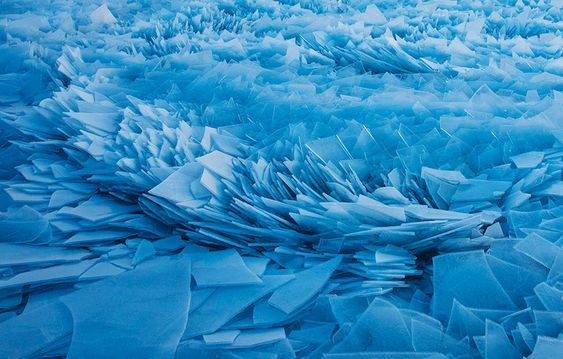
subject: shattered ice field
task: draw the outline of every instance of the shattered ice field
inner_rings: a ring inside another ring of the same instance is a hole
[[[1,0],[0,11],[0,358],[277,358],[376,359],[515,358],[550,359],[563,357],[563,46],[562,0],[475,1],[251,0],[193,1]]]

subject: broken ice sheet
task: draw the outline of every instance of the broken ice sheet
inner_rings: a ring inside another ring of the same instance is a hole
[[[139,244],[132,260],[131,265],[135,266],[146,260],[150,258],[156,254],[156,251],[152,243],[148,241],[143,239]]]
[[[3,239],[3,242],[22,243],[26,243],[36,241],[36,240],[49,242],[51,234],[48,221],[36,211],[29,207],[25,206],[17,209],[11,208],[5,213],[0,214],[0,235]]]
[[[511,343],[504,329],[500,325],[489,320],[486,321],[485,344],[485,358],[496,358],[500,359],[503,358],[512,359],[521,358],[521,356]]]
[[[331,162],[337,162],[341,160],[351,159],[351,156],[339,137],[337,136],[333,136],[309,142],[307,145],[310,150],[317,156],[326,163]]]
[[[400,312],[395,306],[384,300],[377,298],[371,302],[369,306],[353,325],[348,335],[330,351],[333,353],[342,353],[356,351],[370,352],[371,351],[377,352],[400,351],[413,351],[409,331]],[[377,318],[385,318],[384,322]]]
[[[233,342],[229,347],[234,348],[247,348],[262,345],[273,343],[281,340],[285,339],[285,332],[283,328],[269,328],[265,329],[242,330],[239,335],[235,338]]]
[[[503,309],[515,309],[515,305],[495,277],[488,264],[483,251],[466,252],[446,254],[434,257],[434,281],[435,291],[433,299],[433,315],[439,319],[446,319],[449,315],[454,299],[458,300],[461,304],[478,308]],[[463,282],[463,286],[457,285]]]
[[[561,330],[558,280],[561,275],[561,143],[560,42],[557,7],[553,2],[475,3],[459,1],[378,3],[352,2],[234,2],[169,2],[148,6],[124,6],[123,0],[85,5],[77,12],[75,4],[46,0],[44,6],[4,2],[0,50],[1,186],[0,242],[40,245],[46,255],[5,251],[0,280],[27,279],[32,284],[3,289],[1,322],[58,300],[63,290],[82,290],[107,277],[117,278],[196,243],[210,251],[240,250],[235,259],[207,260],[192,284],[191,324],[211,342],[217,331],[235,330],[248,333],[250,348],[235,348],[233,335],[214,347],[198,334],[181,342],[177,357],[200,358],[225,357],[264,358],[322,357],[336,345],[352,343],[341,356],[385,358],[466,357],[510,355],[506,340],[524,356],[553,356]],[[32,353],[21,351],[28,356],[65,357],[71,338],[69,334]],[[307,284],[297,278],[339,253],[343,259],[337,270],[309,277]],[[369,320],[359,319],[376,296],[387,300],[398,309],[381,310]],[[395,352],[359,352],[371,343],[376,351],[400,335],[413,347],[392,347]],[[271,276],[292,275],[292,281],[263,293]],[[102,256],[79,277],[63,269]],[[82,258],[54,252],[62,243],[90,254]],[[384,325],[386,320],[398,325],[370,333],[369,327]],[[354,342],[347,336],[351,329],[361,337],[375,340]],[[462,250],[484,249],[483,257],[473,258]],[[131,282],[112,292],[125,298]],[[437,314],[446,329],[421,313]],[[353,329],[359,322],[366,323],[366,331]],[[116,300],[124,308],[131,300]]]
[[[232,249],[208,252],[202,253],[195,253],[190,255],[192,259],[192,274],[198,286],[203,288],[204,287],[253,284],[261,284],[262,280],[246,265],[243,259],[236,250]]]
[[[134,212],[138,210],[137,206],[128,205],[113,198],[101,196],[93,196],[93,197],[73,208],[67,207],[62,208],[58,213],[61,214],[77,217],[93,222],[97,222],[110,219],[117,216]]]
[[[0,333],[1,337],[0,354],[3,358],[22,358],[35,356],[51,344],[71,334],[73,329],[72,316],[67,307],[58,301],[57,303],[42,306],[32,311],[24,313],[0,323]]]
[[[517,305],[522,306],[524,305],[524,297],[532,294],[535,286],[544,281],[546,276],[540,271],[535,271],[531,268],[523,267],[497,258],[491,255],[488,255],[487,260],[488,264],[495,276],[506,292]]]
[[[358,317],[368,308],[369,302],[366,297],[356,296],[350,297],[330,296],[329,301],[332,312],[338,323],[351,323],[355,322]]]
[[[292,318],[292,316],[274,307],[268,303],[267,299],[255,303],[252,312],[252,324],[259,326],[270,326],[286,322]]]
[[[542,336],[538,336],[536,344],[532,353],[528,358],[531,359],[536,359],[556,357],[563,352],[563,341],[559,338],[554,338]]]
[[[90,14],[90,20],[95,24],[111,24],[117,21],[116,19],[111,12],[108,7],[107,4],[104,3]]]
[[[330,359],[397,359],[445,359],[448,357],[446,355],[439,353],[398,352],[351,352],[349,353],[329,353],[325,354],[325,358]]]
[[[57,265],[38,269],[34,269],[19,273],[10,278],[0,280],[0,290],[4,290],[10,288],[19,288],[25,286],[36,286],[54,284],[69,282],[74,282],[89,268],[97,262],[97,259],[90,259],[74,263]]]
[[[116,275],[124,272],[125,269],[108,262],[98,262],[84,273],[80,276],[80,280],[93,280],[102,279],[106,277]]]
[[[331,337],[336,327],[333,323],[323,323],[310,325],[306,322],[301,329],[292,330],[290,334],[290,339],[293,340],[300,341],[308,343],[313,343],[322,344],[327,342]]]
[[[157,251],[174,251],[178,250],[182,248],[186,245],[186,242],[182,240],[181,236],[177,235],[173,235],[168,237],[162,238],[152,243],[154,247]]]
[[[62,247],[46,246],[39,246],[18,244],[0,243],[0,267],[7,266],[35,266],[79,261],[89,256],[91,252],[81,249],[67,249]]]
[[[544,153],[537,151],[530,152],[524,153],[510,157],[510,159],[514,164],[517,168],[524,169],[529,169],[537,167],[544,159]]]
[[[287,314],[291,313],[312,299],[314,295],[318,293],[326,283],[341,261],[341,257],[334,258],[298,273],[297,272],[294,280],[276,290],[269,299],[268,303],[272,306],[282,311]]]
[[[262,278],[263,284],[219,288],[212,293],[199,308],[192,313],[183,337],[189,338],[204,334],[212,333],[220,328],[253,303],[261,298],[294,278],[294,275],[264,275]]]
[[[503,195],[510,187],[512,183],[508,181],[502,181],[482,180],[472,179],[461,183],[452,197],[451,200],[461,202],[466,201],[493,200],[500,199]]]
[[[563,291],[558,288],[549,285],[544,282],[537,285],[534,289],[536,295],[543,306],[548,310],[555,312],[563,312]]]
[[[242,257],[245,264],[252,272],[258,276],[262,276],[265,272],[270,261],[270,259],[268,258],[253,257],[249,256],[246,256]]]
[[[198,158],[198,162],[205,168],[210,171],[222,178],[227,179],[231,181],[236,181],[235,175],[233,171],[233,158],[229,155],[219,151],[214,151],[206,155]]]
[[[63,244],[70,246],[77,246],[92,245],[102,243],[113,242],[130,236],[136,232],[131,230],[125,230],[117,229],[115,230],[106,230],[84,231],[79,232],[75,234],[66,240]]]
[[[199,194],[207,191],[199,184],[199,180],[203,172],[203,167],[198,163],[188,163],[174,172],[158,185],[150,190],[149,193],[153,195],[158,196],[173,202],[183,202],[193,200],[199,198]]]
[[[562,249],[534,232],[528,236],[517,243],[514,247],[516,250],[526,255],[547,268],[552,268],[556,258]]]
[[[133,356],[172,357],[175,351],[187,321],[190,298],[190,260],[184,256],[173,256],[153,259],[139,265],[134,269],[92,284],[61,298],[72,314],[74,326],[69,354],[72,359],[91,355],[95,353],[103,357],[129,357]]]
[[[236,349],[249,348],[266,345],[286,339],[285,333],[283,328],[268,328],[266,329],[234,330],[219,331],[215,333],[203,336],[204,341],[210,348],[217,347],[227,349]]]
[[[417,313],[410,320],[410,326],[412,337],[412,342],[414,349],[418,352],[438,352],[442,351],[442,347],[453,346],[456,344],[456,340],[448,336],[443,334],[443,329],[441,323],[434,318]],[[404,315],[411,314],[407,312],[403,312]],[[451,350],[453,353],[453,347]],[[409,322],[408,318],[406,321]]]
[[[212,334],[203,335],[204,342],[208,345],[223,345],[232,344],[237,337],[241,332],[240,330],[226,330],[224,331],[219,331]]]

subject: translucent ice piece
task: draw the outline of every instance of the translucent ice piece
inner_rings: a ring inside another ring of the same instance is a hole
[[[59,340],[71,334],[73,329],[73,320],[71,314],[66,306],[59,302],[52,304],[42,306],[34,310],[20,315],[0,323],[0,334],[2,338],[0,345],[0,356],[4,358],[19,358],[32,357],[46,347]]]
[[[156,251],[152,243],[146,240],[142,240],[139,244],[136,251],[131,263],[134,267],[135,266],[144,261],[150,258],[156,254]]]
[[[275,291],[268,301],[270,305],[288,314],[291,313],[307,303],[322,289],[341,262],[341,257],[336,257],[328,261],[324,262],[304,271],[297,273],[295,279]]]
[[[227,250],[202,253],[195,253],[191,255],[192,261],[192,274],[199,288],[200,287],[225,286],[255,284],[261,284],[262,282],[259,277],[250,270],[236,250],[232,249]]]
[[[537,285],[534,289],[534,291],[541,302],[546,309],[550,311],[557,312],[563,312],[563,291],[557,288],[550,286],[544,282]]]
[[[191,338],[199,335],[211,333],[218,330],[230,320],[249,306],[261,298],[294,278],[292,275],[266,275],[262,277],[263,284],[219,288],[213,292],[197,310],[190,314],[190,319],[183,336],[185,338]]]
[[[130,236],[136,231],[128,230],[124,230],[118,229],[114,230],[108,229],[109,230],[83,231],[79,232],[75,234],[65,241],[64,244],[70,246],[81,246],[92,245],[102,243],[113,242]]]
[[[90,255],[90,252],[82,249],[69,249],[58,247],[41,246],[0,243],[0,266],[24,266],[22,265],[32,266],[52,264],[80,261]]]
[[[89,268],[97,262],[97,259],[91,259],[89,260],[84,260],[77,263],[68,264],[64,264],[23,272],[16,275],[8,279],[0,280],[0,289],[17,288],[29,285],[36,286],[49,284],[71,282],[75,281]]]
[[[50,238],[50,233],[49,222],[35,210],[29,207],[25,206],[18,209],[10,209],[4,216],[0,217],[0,237],[2,242],[21,243],[33,242],[43,237],[48,241]]]
[[[405,323],[401,314],[397,308],[388,302],[379,298],[375,298],[366,310],[352,327],[350,333],[339,343],[334,346],[330,353],[342,353],[356,351],[368,352],[371,351],[413,351],[409,331]]]
[[[446,331],[447,334],[458,338],[462,338],[466,336],[480,336],[485,334],[485,322],[456,300],[454,299]]]
[[[545,279],[541,272],[537,272],[531,271],[524,267],[521,267],[497,258],[493,256],[487,256],[487,261],[490,268],[499,282],[507,293],[517,305],[524,306],[524,297],[532,294],[534,287]]]
[[[500,199],[505,192],[509,189],[512,183],[508,181],[495,181],[472,179],[459,185],[458,189],[452,197],[452,201],[478,201],[495,200]]]
[[[116,18],[113,15],[110,11],[107,5],[107,4],[104,3],[90,14],[90,18],[92,22],[92,23],[99,24],[111,24],[117,22]]]
[[[323,324],[305,327],[299,330],[292,330],[290,335],[290,339],[297,340],[308,343],[313,343],[322,344],[327,342],[331,337],[335,329],[335,325],[332,323],[327,324]]]
[[[263,345],[273,343],[285,339],[285,332],[283,328],[268,328],[266,329],[244,330],[236,337],[234,341],[230,347],[235,348],[248,348],[260,345]]]
[[[93,197],[74,208],[68,208],[66,207],[60,210],[59,213],[74,216],[94,222],[106,220],[124,214],[135,212],[138,208],[136,206],[128,205],[124,203],[108,197],[98,196],[93,196]]]
[[[511,343],[505,332],[504,328],[500,325],[489,320],[486,321],[485,344],[485,358],[495,359],[514,358],[514,359],[521,358],[521,356]]]
[[[258,276],[262,276],[265,272],[268,264],[270,261],[270,259],[262,257],[256,257],[244,256],[242,258],[245,264],[252,272]]]
[[[433,298],[432,311],[434,316],[439,319],[446,319],[450,313],[454,298],[464,305],[471,307],[496,309],[515,309],[515,305],[495,277],[488,265],[484,253],[480,251],[467,252],[446,254],[434,257],[433,261],[434,267],[434,275],[433,279],[435,291]]]
[[[158,185],[153,188],[148,192],[151,194],[166,199],[172,202],[183,202],[193,200],[198,198],[198,193],[205,190],[199,184],[199,180],[203,172],[203,167],[198,163],[188,163],[173,173]]]
[[[537,167],[543,160],[544,156],[544,152],[535,151],[524,153],[514,156],[510,157],[510,159],[514,164],[517,168],[524,169],[529,169]]]
[[[360,315],[366,310],[369,304],[368,300],[364,297],[359,296],[357,297],[352,297],[330,296],[329,301],[332,312],[339,324],[355,322]]]
[[[445,355],[440,353],[428,353],[406,352],[351,352],[347,353],[328,353],[323,356],[327,359],[444,359],[449,358]]]
[[[102,279],[109,276],[113,276],[124,272],[125,269],[112,264],[108,262],[98,262],[84,273],[80,277],[81,280],[95,280]]]
[[[198,162],[204,167],[208,170],[221,177],[227,179],[231,181],[235,181],[235,175],[233,171],[233,157],[229,155],[219,151],[214,151],[206,155],[198,158]]]
[[[551,268],[558,254],[562,250],[558,246],[546,240],[540,236],[534,233],[533,233],[528,236],[517,243],[514,247],[517,250],[533,259],[547,268]]]
[[[536,344],[531,355],[526,358],[531,359],[553,358],[558,357],[563,351],[563,340],[557,338],[553,338],[542,336],[538,336]]]
[[[61,298],[62,302],[71,310],[74,324],[74,330],[68,356],[74,358],[88,356],[111,357],[136,357],[140,356],[161,357],[173,357],[187,320],[190,297],[190,261],[184,255],[174,257],[162,257],[143,263],[130,271],[102,280]]]
[[[206,344],[211,345],[221,345],[232,344],[239,334],[241,333],[240,330],[226,330],[224,331],[219,331],[212,334],[204,335],[203,334],[203,338]]]
[[[255,304],[253,309],[252,316],[252,321],[255,325],[262,326],[268,325],[271,326],[286,322],[292,318],[292,316],[287,314],[280,310],[268,304],[267,300],[261,300]]]

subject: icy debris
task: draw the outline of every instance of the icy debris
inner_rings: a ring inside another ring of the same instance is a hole
[[[556,3],[519,1],[513,4],[448,1],[432,2],[302,1],[129,3],[119,0],[106,4],[48,1],[40,6],[29,1],[3,4],[0,53],[0,335],[0,357],[147,356],[189,358],[243,357],[248,358],[395,358],[556,357],[561,351],[561,302],[563,209],[561,91],[562,82],[560,17]]]

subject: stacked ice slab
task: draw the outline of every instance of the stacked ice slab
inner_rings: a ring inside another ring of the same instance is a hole
[[[563,79],[561,5],[555,1],[375,1],[199,1],[7,1],[0,10],[0,357],[301,358],[555,358],[563,356],[563,144]]]

